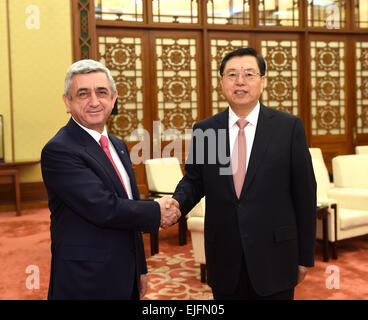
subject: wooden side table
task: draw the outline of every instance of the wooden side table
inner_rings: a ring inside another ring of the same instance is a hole
[[[328,246],[328,224],[327,226],[328,221],[328,217],[329,213],[328,208],[330,208],[326,205],[317,205],[317,219],[323,220],[322,221],[322,227],[323,255],[323,259],[326,263],[329,259]]]
[[[34,161],[12,162],[1,162],[0,165],[0,176],[11,176],[13,179],[14,184],[15,196],[16,216],[20,216],[21,214],[21,199],[20,188],[19,173],[19,169],[21,166],[32,165],[38,164],[41,161],[37,160],[39,161]]]
[[[0,176],[10,176],[12,177],[14,182],[15,196],[16,212],[16,216],[20,216],[21,215],[20,200],[20,190],[19,177],[18,170],[16,169],[0,169]]]

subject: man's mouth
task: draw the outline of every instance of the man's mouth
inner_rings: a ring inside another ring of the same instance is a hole
[[[248,93],[248,91],[242,90],[235,90],[234,93],[236,95],[244,95]]]

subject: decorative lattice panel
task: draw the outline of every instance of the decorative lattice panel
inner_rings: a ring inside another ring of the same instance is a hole
[[[99,52],[99,60],[110,70],[115,81],[119,96],[119,102],[118,115],[111,116],[108,121],[108,128],[111,133],[127,141],[134,141],[136,138],[130,136],[133,130],[139,128],[143,128],[143,98],[142,41],[140,37],[124,37],[120,38],[116,37],[101,36],[98,38]]]
[[[199,90],[198,85],[197,44],[197,40],[192,38],[184,39],[160,38],[156,38],[156,65],[158,114],[158,118],[161,122],[163,130],[172,129],[176,129],[183,133],[186,129],[190,129],[198,118],[198,96]]]
[[[297,64],[298,46],[297,41],[286,41],[264,40],[266,41],[261,41],[262,55],[266,61],[267,69],[266,74],[267,76],[264,91],[262,95],[262,102],[269,107],[288,112],[292,114],[298,115],[298,62]]]
[[[356,70],[357,92],[357,121],[356,125],[358,134],[368,134],[368,41],[360,41],[356,43]]]
[[[230,52],[239,48],[248,47],[248,40],[240,40],[218,39],[211,39],[211,54],[210,58],[211,62],[211,81],[212,103],[212,115],[222,111],[228,107],[228,103],[225,99],[223,95],[219,79],[219,71],[221,63],[224,57]]]
[[[312,135],[340,135],[346,133],[345,108],[345,84],[344,41],[311,41],[310,45],[311,55],[311,82],[312,86],[311,99],[312,127]]]
[[[90,4],[89,0],[78,0],[78,4],[79,20],[80,23],[79,28],[79,32],[78,36],[80,52],[80,59],[89,59],[93,56],[92,39],[90,25],[91,24],[90,17]]]

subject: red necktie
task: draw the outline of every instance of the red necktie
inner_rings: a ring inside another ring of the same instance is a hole
[[[233,178],[235,190],[238,198],[240,198],[241,191],[243,186],[246,172],[246,140],[244,132],[244,128],[248,125],[248,121],[244,119],[239,119],[236,123],[239,128],[238,135],[236,139],[232,156],[233,170]]]
[[[125,190],[128,195],[126,188],[124,182],[120,173],[117,167],[116,166],[115,162],[114,162],[109,149],[108,141],[106,136],[102,135],[101,136],[99,143],[100,142],[102,148],[110,160],[112,164],[115,169],[115,170],[118,175]]]

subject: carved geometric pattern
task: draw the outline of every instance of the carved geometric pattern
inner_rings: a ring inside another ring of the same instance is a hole
[[[356,41],[356,68],[357,98],[357,121],[356,125],[358,134],[368,134],[368,41]]]
[[[240,40],[216,39],[211,39],[211,54],[210,58],[211,64],[211,81],[212,103],[212,113],[213,115],[224,110],[228,107],[228,103],[223,95],[222,90],[219,79],[219,71],[222,60],[225,56],[225,55],[234,50],[241,48],[248,47],[248,40],[238,39]]]
[[[118,93],[118,114],[109,117],[107,124],[109,132],[127,141],[134,141],[138,140],[138,136],[135,137],[131,136],[132,131],[143,127],[143,75],[142,65],[143,65],[141,53],[142,53],[142,39],[138,37],[121,37],[101,36],[97,38],[99,51],[98,56],[100,61],[110,70],[115,82]]]
[[[79,44],[81,52],[81,59],[89,59],[91,56],[91,37],[89,31],[89,17],[90,7],[89,0],[78,0],[78,7],[80,18],[80,29]]]
[[[259,0],[259,5],[258,9],[259,15],[259,24],[264,25],[271,26],[269,25],[278,26],[299,26],[299,0],[285,0],[281,1],[277,0]]]
[[[157,88],[158,118],[163,126],[162,130],[175,129],[185,134],[185,129],[191,129],[198,116],[198,80],[197,80],[196,39],[186,38],[181,39],[165,38],[156,38],[156,52]]]
[[[297,115],[298,111],[298,67],[297,63],[298,47],[297,41],[287,41],[265,40],[261,42],[262,52],[262,56],[265,58],[267,66],[267,76],[264,89],[262,96],[262,102],[269,107],[270,107]]]
[[[341,135],[346,133],[346,123],[345,119],[346,115],[345,102],[345,86],[344,41],[311,41],[310,45],[311,55],[311,82],[312,86],[311,99],[312,131],[312,135],[316,136],[323,135]]]
[[[153,22],[164,23],[188,23],[195,24],[199,22],[198,9],[198,0],[152,0],[152,8]]]
[[[240,25],[250,25],[250,11],[249,0],[207,0],[207,23],[212,24],[217,24]]]

